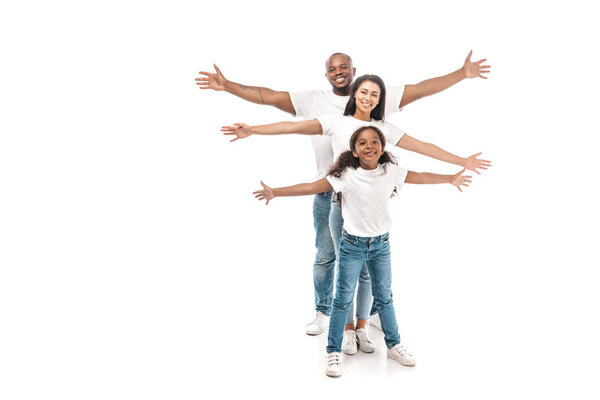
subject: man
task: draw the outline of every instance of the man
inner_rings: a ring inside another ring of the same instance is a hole
[[[243,85],[227,80],[215,64],[215,73],[200,71],[201,77],[195,80],[200,89],[209,89],[228,92],[250,102],[273,106],[294,116],[310,119],[329,114],[343,113],[349,98],[350,89],[356,72],[350,56],[342,53],[334,53],[326,61],[326,76],[332,88],[331,91],[314,90],[299,92],[276,91],[269,88]],[[317,252],[313,270],[315,294],[316,318],[305,328],[308,335],[318,335],[327,328],[327,319],[332,309],[335,260],[335,247],[331,236],[329,219],[330,213],[331,193],[322,193],[315,196],[313,204],[313,212]],[[478,78],[488,79],[483,74],[489,73],[490,66],[481,64],[487,60],[471,61],[472,50],[470,51],[462,67],[452,73],[423,81],[417,84],[397,87],[386,87],[387,93],[385,114],[400,111],[404,106],[422,98],[442,91],[465,79]],[[315,135],[312,138],[319,179],[324,177],[328,168],[334,161],[332,148],[329,136]],[[359,334],[367,321],[358,319],[356,327]],[[370,342],[365,333],[363,340]]]

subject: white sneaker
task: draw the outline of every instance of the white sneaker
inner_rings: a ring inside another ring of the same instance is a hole
[[[337,352],[327,353],[327,362],[326,375],[332,377],[338,377],[342,375],[341,362],[341,353]]]
[[[362,351],[367,353],[371,353],[375,351],[375,345],[370,339],[367,334],[367,331],[363,328],[356,330],[356,336],[358,344],[358,348]]]
[[[343,353],[348,355],[352,355],[356,354],[358,350],[357,347],[357,342],[356,331],[352,330],[345,330],[344,332],[342,344],[341,348]]]
[[[321,312],[317,310],[315,319],[310,323],[306,327],[306,335],[319,335],[327,329],[328,325],[328,321],[329,317]]]
[[[381,331],[382,331],[381,323],[378,313],[371,315],[368,320],[368,324],[373,327]]]
[[[401,364],[407,366],[414,366],[416,363],[416,359],[400,344],[399,344],[387,349],[387,357],[393,359],[397,361]]]

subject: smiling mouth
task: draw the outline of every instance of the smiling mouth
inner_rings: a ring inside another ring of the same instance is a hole
[[[340,77],[336,78],[335,77],[334,82],[339,83],[343,83],[346,79],[346,77],[344,76]]]

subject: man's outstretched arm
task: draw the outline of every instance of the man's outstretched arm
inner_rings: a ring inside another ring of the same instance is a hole
[[[216,73],[201,71],[199,73],[205,77],[196,78],[196,83],[200,89],[212,89],[218,91],[226,91],[245,100],[255,103],[274,106],[295,116],[296,112],[290,98],[289,92],[281,91],[275,91],[268,88],[253,86],[247,86],[230,81],[225,78],[218,67],[214,65]]]
[[[399,107],[401,108],[421,98],[435,94],[447,89],[466,78],[470,79],[479,77],[487,80],[487,77],[483,75],[489,73],[490,65],[480,65],[487,60],[483,59],[476,62],[471,62],[472,49],[466,58],[463,67],[447,75],[426,80],[414,85],[406,85],[404,91]]]

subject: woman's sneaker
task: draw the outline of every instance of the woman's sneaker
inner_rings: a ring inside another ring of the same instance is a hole
[[[373,327],[381,331],[382,331],[381,323],[379,317],[378,313],[371,315],[368,320],[368,324]]]
[[[341,362],[341,353],[337,352],[327,353],[327,362],[326,375],[332,377],[338,377],[342,375]]]
[[[387,349],[387,357],[393,359],[397,361],[401,364],[407,366],[414,366],[416,363],[416,359],[400,344],[399,344]]]
[[[366,330],[361,328],[356,330],[356,336],[358,344],[358,348],[362,351],[367,353],[371,353],[375,351],[375,346],[368,336]]]
[[[344,332],[343,339],[341,348],[343,353],[349,355],[353,355],[357,353],[357,339],[356,332],[350,329],[345,331]]]
[[[319,335],[327,329],[329,317],[321,312],[317,310],[315,319],[310,323],[306,327],[306,335]]]

